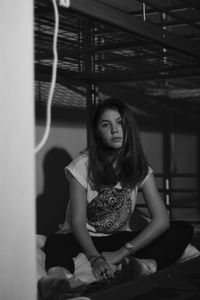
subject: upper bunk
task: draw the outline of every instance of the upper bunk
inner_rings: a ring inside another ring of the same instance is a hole
[[[56,87],[54,92],[53,105],[54,110],[61,119],[70,111],[80,111],[84,114],[95,102],[108,96],[118,97],[123,99],[131,104],[135,112],[139,117],[153,121],[157,120],[161,123],[173,118],[173,122],[184,126],[186,118],[189,122],[186,127],[199,128],[200,79],[200,5],[197,0],[173,0],[169,1],[153,0],[83,0],[72,0],[68,1],[57,1],[59,13],[59,24],[57,44],[58,58]],[[45,107],[51,79],[53,56],[52,46],[55,27],[55,15],[52,1],[46,0],[35,0],[35,80],[36,112],[38,116]],[[65,3],[69,7],[62,7],[61,2]]]

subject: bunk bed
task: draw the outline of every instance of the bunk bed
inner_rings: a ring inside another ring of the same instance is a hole
[[[165,200],[171,209],[179,206],[179,201],[170,202],[170,199],[181,193],[197,200],[199,191],[197,187],[180,189],[176,183],[180,180],[185,181],[199,182],[199,165],[196,172],[182,172],[177,175],[176,168],[172,169],[172,159],[171,154],[172,142],[171,137],[175,131],[186,132],[197,135],[197,147],[199,147],[200,63],[200,30],[199,19],[200,9],[198,1],[171,1],[164,4],[162,1],[118,1],[72,0],[63,2],[69,4],[68,8],[58,4],[59,14],[59,31],[57,45],[58,53],[57,80],[52,105],[54,119],[61,120],[70,119],[75,115],[79,116],[73,119],[88,119],[88,125],[92,110],[96,103],[107,96],[122,98],[131,105],[140,127],[160,129],[163,133],[164,153],[164,165],[162,174],[157,174],[157,178],[164,183],[159,188],[165,196]],[[35,0],[35,94],[36,120],[45,119],[47,95],[50,86],[53,55],[52,47],[55,19],[53,6],[51,1],[39,1]],[[194,201],[182,207],[189,208],[199,204]]]
[[[119,87],[116,92],[131,89],[136,94],[132,105],[138,110],[138,114],[144,114],[148,117],[160,118],[161,121],[166,113],[173,113],[174,120],[178,117],[178,121],[188,117],[193,126],[198,120],[199,107],[200,59],[200,43],[199,6],[198,1],[172,1],[167,4],[158,5],[159,1],[122,1],[102,1],[88,0],[84,1],[71,0],[69,8],[59,6],[59,35],[57,44],[59,61],[58,62],[57,87],[54,98],[53,106],[60,107],[64,110],[70,108],[83,109],[102,93],[109,93],[108,86],[116,83],[115,88]],[[42,93],[48,90],[48,84],[51,78],[52,58],[53,60],[52,45],[55,19],[52,2],[47,0],[39,1],[35,0],[35,67],[36,107],[45,103]],[[63,88],[67,93],[67,97],[61,97]],[[70,92],[74,94],[74,100],[69,101]]]
[[[141,126],[155,128],[159,126],[163,131],[165,147],[165,161],[163,173],[155,176],[162,181],[160,189],[164,196],[164,200],[169,210],[180,205],[172,201],[175,193],[193,194],[195,199],[199,199],[199,190],[198,185],[193,188],[173,188],[173,181],[177,178],[187,178],[199,181],[199,165],[197,173],[178,174],[170,169],[171,164],[170,151],[171,143],[170,136],[174,128],[197,134],[199,139],[200,79],[200,4],[194,0],[161,1],[151,0],[123,1],[101,0],[72,0],[70,1],[57,1],[59,13],[59,31],[57,45],[58,52],[57,79],[52,106],[54,118],[58,120],[69,118],[72,112],[88,120],[88,124],[94,106],[108,95],[115,97],[121,97],[130,104]],[[156,299],[179,299],[180,293],[185,293],[185,299],[197,299],[199,292],[199,271],[200,261],[198,257],[192,260],[175,266],[144,278],[122,284],[111,288],[103,289],[89,290],[87,296],[94,300],[107,299],[129,299],[145,299],[151,295]],[[36,120],[44,120],[47,100],[46,94],[50,86],[53,57],[52,46],[55,22],[55,17],[52,2],[47,0],[35,0],[35,96]],[[191,220],[197,230],[195,243],[199,247],[199,218]],[[193,208],[193,203],[187,203],[184,208]],[[134,94],[134,99],[130,99],[130,94]],[[195,209],[199,207],[195,201]],[[181,288],[182,283],[185,287]]]

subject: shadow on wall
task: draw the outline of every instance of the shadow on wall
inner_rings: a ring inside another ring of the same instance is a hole
[[[46,153],[43,163],[44,177],[44,189],[42,194],[37,197],[36,210],[36,215],[37,233],[40,234],[47,235],[58,230],[58,225],[63,222],[65,218],[66,210],[69,198],[69,184],[65,176],[64,169],[71,161],[72,159],[68,153],[64,149],[55,147]]]

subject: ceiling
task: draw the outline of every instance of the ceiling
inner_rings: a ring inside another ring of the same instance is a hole
[[[70,108],[76,110],[85,110],[89,87],[93,84],[98,92],[98,97],[105,97],[106,95],[123,98],[133,106],[138,114],[152,116],[160,115],[161,117],[171,112],[177,116],[186,117],[197,125],[199,123],[200,99],[200,2],[196,0],[112,0],[70,0],[68,8],[60,6],[58,0],[59,18],[59,28],[57,44],[58,57],[57,74],[57,81],[52,106],[65,110]],[[35,86],[36,104],[46,105],[47,97],[50,86],[53,58],[53,52],[52,48],[55,22],[54,11],[52,2],[48,0],[35,0]]]

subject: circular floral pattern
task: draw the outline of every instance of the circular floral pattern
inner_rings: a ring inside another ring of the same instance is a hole
[[[132,209],[130,194],[127,190],[123,189],[113,188],[107,188],[102,191],[88,204],[87,209],[87,221],[89,225],[94,227],[97,232],[106,233],[110,233],[121,230],[126,227],[130,220],[132,212],[131,207]]]

